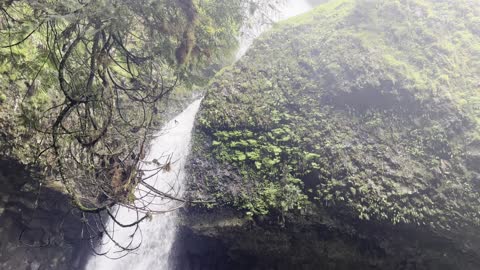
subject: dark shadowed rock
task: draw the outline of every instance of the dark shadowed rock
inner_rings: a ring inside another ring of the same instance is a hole
[[[28,169],[14,161],[0,160],[0,183],[1,187],[0,194],[0,270],[50,270],[83,269],[84,260],[90,253],[90,242],[88,234],[93,232],[88,232],[83,222],[82,214],[70,204],[70,199],[64,194],[49,187],[41,187],[37,181],[32,179]]]

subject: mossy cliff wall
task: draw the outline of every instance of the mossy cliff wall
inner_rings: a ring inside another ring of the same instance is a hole
[[[189,190],[192,197],[217,201],[207,206],[214,211],[231,208],[246,220],[257,225],[274,220],[281,227],[289,224],[294,228],[298,217],[316,218],[320,216],[335,220],[342,235],[348,234],[342,227],[352,225],[356,235],[365,234],[367,239],[375,233],[369,229],[377,226],[391,232],[398,230],[397,240],[417,234],[423,235],[426,241],[437,239],[448,242],[438,252],[466,254],[478,261],[480,217],[480,8],[475,1],[415,1],[399,0],[395,1],[335,0],[319,6],[310,13],[282,22],[260,38],[243,58],[231,67],[224,69],[213,81],[201,107],[195,131],[190,170]],[[474,263],[461,269],[474,269],[480,266]],[[379,241],[374,240],[372,245],[382,249]],[[314,223],[313,228],[323,226],[325,222]],[[428,247],[421,250],[426,257]]]

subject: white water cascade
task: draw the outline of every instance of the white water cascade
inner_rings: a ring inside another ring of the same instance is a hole
[[[273,13],[269,15],[269,18],[274,21],[278,21],[286,19],[306,12],[312,9],[312,6],[305,0],[288,0],[278,6],[278,11]],[[255,25],[249,30],[243,29],[244,35],[240,41],[240,45],[239,50],[236,55],[237,59],[244,55],[255,39],[262,33],[270,28],[270,25],[263,23],[264,18],[258,18],[254,17],[252,23]]]
[[[176,220],[177,211],[169,211],[164,214],[156,215],[149,221],[145,221],[140,225],[141,231],[135,233],[135,227],[127,228],[122,228],[110,220],[107,225],[108,230],[116,234],[112,236],[120,245],[126,246],[131,242],[130,247],[136,247],[141,241],[141,246],[126,256],[119,259],[113,260],[107,257],[116,258],[126,254],[105,236],[103,240],[106,244],[101,248],[100,252],[108,252],[108,257],[102,256],[93,257],[88,263],[86,270],[126,270],[169,269],[169,253],[175,239],[176,229]],[[200,105],[200,100],[197,100],[165,126],[151,143],[151,148],[146,159],[146,165],[142,168],[147,171],[158,167],[150,161],[157,159],[155,163],[164,164],[171,161],[171,167],[169,171],[163,171],[150,177],[146,172],[146,182],[161,191],[170,194],[176,194],[181,198],[184,176],[184,167],[188,153],[190,149],[191,131],[193,127],[195,117]],[[154,198],[149,208],[155,211],[167,211],[182,205],[167,198],[164,202],[159,198]],[[131,224],[138,219],[136,211],[123,207],[118,207],[117,220],[123,224]],[[143,201],[150,201],[154,196],[148,196],[145,191],[137,190],[135,194],[138,198],[143,196]]]
[[[107,224],[107,229],[116,234],[112,236],[118,244],[126,247],[130,242],[130,247],[134,247],[141,242],[141,247],[135,250],[126,256],[121,257],[124,253],[112,242],[105,235],[103,241],[105,245],[101,248],[100,252],[108,252],[108,256],[113,258],[122,257],[118,259],[113,260],[105,256],[92,257],[86,266],[86,270],[165,270],[172,269],[169,259],[170,252],[177,232],[177,213],[175,211],[153,216],[152,221],[145,221],[140,224],[141,232],[134,233],[134,228],[122,228],[110,220]],[[160,191],[171,194],[176,192],[180,196],[183,190],[184,172],[184,166],[190,149],[191,131],[193,127],[195,117],[200,105],[200,100],[197,100],[164,127],[153,141],[143,169],[152,169],[156,166],[150,162],[156,159],[161,165],[171,159],[172,163],[171,170],[157,174],[146,181]],[[312,8],[306,0],[289,0],[280,7],[280,13],[273,17],[277,20],[284,19],[307,11]],[[118,221],[123,224],[130,224],[138,219],[136,211],[123,207],[118,207],[116,216]],[[238,57],[244,54],[255,38],[268,28],[266,27],[258,27],[254,34],[242,40]],[[150,208],[157,211],[175,208],[180,203],[170,200],[164,202],[157,198],[151,203]],[[145,191],[137,190],[135,194],[138,198],[146,195]]]

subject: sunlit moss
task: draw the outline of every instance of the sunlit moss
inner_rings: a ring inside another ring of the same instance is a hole
[[[423,225],[439,228],[460,228],[465,221],[480,224],[479,194],[475,190],[473,176],[479,169],[467,162],[465,149],[480,139],[480,59],[478,23],[479,6],[467,1],[460,2],[451,0],[397,1],[336,0],[320,6],[313,11],[278,24],[273,30],[263,35],[235,66],[224,70],[212,83],[201,109],[194,146],[198,155],[233,175],[217,175],[217,184],[229,185],[236,174],[243,182],[238,189],[223,189],[213,185],[205,188],[223,203],[231,204],[253,215],[262,215],[273,212],[293,211],[310,203],[320,204],[328,208],[340,206],[361,219]],[[209,177],[200,165],[193,173],[196,178]],[[291,182],[287,179],[302,179]]]

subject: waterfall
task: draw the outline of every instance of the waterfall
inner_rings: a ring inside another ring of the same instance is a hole
[[[313,7],[305,0],[287,0],[278,6],[278,11],[274,13],[269,15],[273,21],[278,21],[292,17],[309,11]],[[258,36],[269,28],[269,25],[264,24],[263,18],[258,18],[254,17],[252,24],[255,25],[252,29],[245,29],[245,27],[240,31],[244,33],[241,39],[239,49],[236,56],[237,59],[244,55],[253,42]]]
[[[164,270],[172,268],[169,262],[170,250],[175,239],[177,215],[176,210],[160,215],[154,215],[151,221],[145,221],[140,225],[141,231],[135,233],[133,228],[122,228],[110,220],[107,224],[108,231],[116,233],[112,236],[119,244],[134,247],[141,242],[141,247],[126,255],[105,235],[100,252],[108,252],[108,257],[119,258],[114,260],[104,256],[91,257],[85,270],[145,270],[149,269]],[[200,100],[197,100],[165,126],[159,133],[153,141],[143,169],[147,170],[156,167],[151,161],[156,160],[161,164],[172,160],[171,170],[167,172],[162,172],[147,180],[147,183],[164,192],[181,194],[184,180],[184,165],[190,149],[191,131],[193,127],[195,117],[200,105]],[[308,11],[311,7],[306,0],[289,0],[279,8],[280,13],[273,16],[275,20],[284,19]],[[157,211],[166,210],[178,207],[180,203],[169,200],[163,201],[157,198],[151,198],[143,190],[137,190],[135,194],[137,198],[143,197],[143,201],[151,201],[150,209]],[[137,212],[126,207],[118,206],[116,214],[118,221],[123,224],[130,224],[138,219]],[[237,58],[243,55],[255,38],[268,28],[259,26],[250,36],[242,40]],[[144,176],[148,177],[148,173]]]
[[[132,242],[130,246],[134,247],[141,243],[141,247],[120,259],[113,260],[104,256],[92,257],[88,263],[86,269],[91,270],[139,270],[156,269],[160,270],[169,269],[169,263],[168,259],[171,247],[175,239],[177,211],[171,211],[164,214],[153,216],[151,221],[145,221],[140,225],[141,231],[134,233],[134,228],[122,228],[110,220],[107,225],[108,230],[115,233],[114,238],[121,245],[127,245]],[[181,195],[182,191],[184,175],[184,165],[190,148],[191,132],[196,114],[200,105],[200,100],[197,100],[165,126],[157,135],[153,141],[143,169],[147,171],[156,168],[155,164],[150,161],[156,160],[161,164],[171,161],[171,169],[167,172],[163,171],[146,180],[151,185],[161,191]],[[167,210],[179,207],[180,203],[169,199],[164,201],[158,198],[147,195],[145,191],[137,190],[135,194],[138,198],[143,196],[143,201],[151,201],[150,209],[157,211]],[[137,212],[128,208],[121,206],[116,209],[118,221],[123,224],[129,224],[137,220]],[[109,256],[115,258],[125,255],[118,247],[105,236],[103,240],[105,245],[101,248],[101,252],[108,252]],[[145,178],[149,177],[147,172]]]

